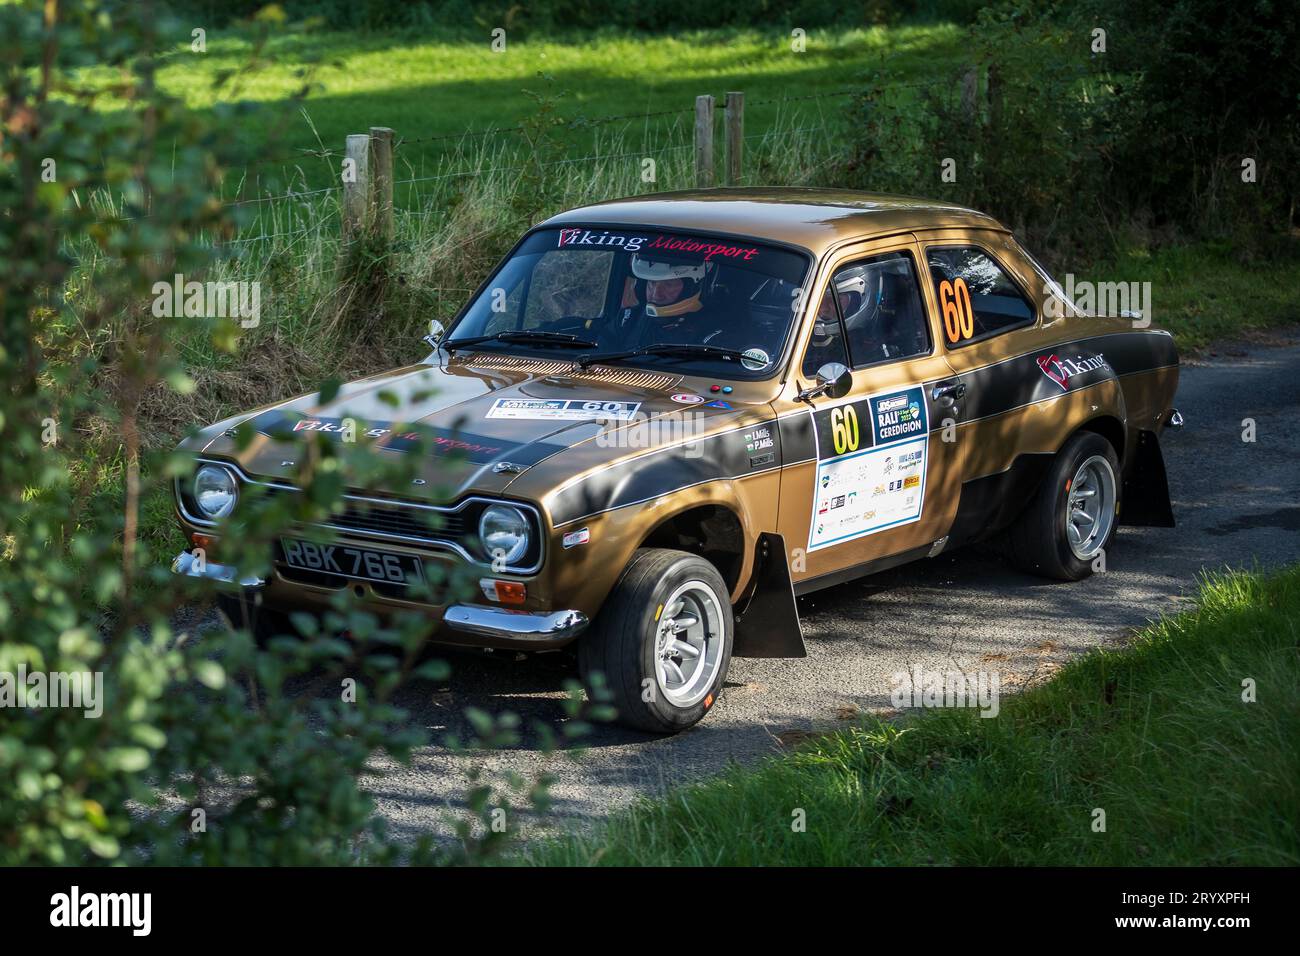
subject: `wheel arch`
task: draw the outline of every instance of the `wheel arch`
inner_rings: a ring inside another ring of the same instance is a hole
[[[1087,420],[1067,436],[1061,443],[1057,450],[1058,453],[1070,439],[1080,432],[1092,432],[1106,439],[1115,451],[1122,470],[1125,464],[1126,458],[1127,431],[1123,422],[1114,415],[1102,414]]]
[[[716,501],[692,503],[663,518],[642,538],[638,548],[666,548],[698,555],[716,568],[733,596],[746,576],[746,562],[747,552],[745,523],[734,508]]]
[[[797,658],[806,656],[783,537],[777,533],[760,533],[751,539],[741,513],[726,503],[711,501],[689,505],[659,521],[637,547],[667,548],[697,555],[716,568],[730,590],[736,616],[734,657]]]

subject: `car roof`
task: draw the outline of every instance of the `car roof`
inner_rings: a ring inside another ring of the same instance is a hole
[[[880,236],[921,229],[964,228],[1007,230],[991,216],[954,204],[914,197],[844,190],[809,188],[753,188],[704,189],[633,196],[572,209],[548,219],[542,226],[575,225],[635,225],[702,232],[718,232],[798,245],[818,255],[842,241]]]

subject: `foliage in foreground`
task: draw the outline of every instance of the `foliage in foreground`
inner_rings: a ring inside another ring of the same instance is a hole
[[[1129,646],[1095,652],[1068,665],[1051,681],[1003,702],[998,718],[983,718],[973,711],[931,711],[894,723],[875,721],[815,740],[806,750],[635,806],[593,834],[550,844],[529,857],[531,863],[635,865],[947,865],[1296,865],[1300,858],[1300,565],[1272,574],[1228,573],[1206,579],[1197,609],[1146,627]],[[792,813],[805,811],[807,832],[793,832]],[[1105,810],[1105,832],[1094,831],[1096,809]],[[1246,680],[1253,682],[1256,702],[1243,701]]]
[[[294,624],[310,641],[281,637],[260,649],[244,629],[178,630],[175,613],[213,597],[210,589],[176,576],[140,546],[142,503],[165,497],[172,478],[188,479],[192,465],[146,433],[148,401],[184,402],[197,388],[178,351],[181,344],[230,355],[247,346],[238,319],[157,313],[155,283],[211,278],[218,253],[205,237],[230,238],[239,224],[216,202],[224,154],[208,126],[152,84],[160,33],[169,29],[146,5],[115,7],[111,16],[95,3],[0,5],[0,237],[0,382],[0,676],[0,865],[109,863],[334,864],[361,862],[473,860],[495,853],[511,836],[483,824],[512,802],[544,806],[546,779],[518,781],[506,795],[475,779],[448,842],[398,846],[359,781],[381,752],[403,761],[424,738],[390,700],[410,678],[445,679],[446,667],[424,657],[431,622],[416,613],[382,621],[350,604],[347,590],[324,616],[297,615]],[[324,520],[345,490],[410,478],[418,446],[406,463],[299,435],[293,449],[302,495],[250,497],[216,530],[207,558],[265,575],[270,546],[280,528]],[[505,744],[516,737],[517,719],[473,713],[466,748]],[[88,63],[116,67],[115,112],[95,108],[104,87],[83,83],[77,68]],[[103,265],[80,297],[68,248],[91,252]],[[108,218],[85,199],[97,191],[122,197]],[[450,601],[465,583],[432,576],[428,586]],[[46,697],[56,681],[80,681],[77,696]],[[113,494],[104,493],[104,471],[120,475]],[[318,388],[326,402],[339,388],[328,380]]]

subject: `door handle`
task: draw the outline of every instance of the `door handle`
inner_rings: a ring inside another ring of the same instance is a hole
[[[934,402],[941,407],[951,407],[955,402],[963,399],[966,393],[967,385],[963,382],[943,382],[935,385],[930,396]]]

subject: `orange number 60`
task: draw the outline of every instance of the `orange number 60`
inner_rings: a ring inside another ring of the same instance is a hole
[[[969,291],[963,278],[959,277],[952,281],[945,280],[940,283],[939,296],[947,339],[951,343],[956,343],[962,339],[971,337],[974,331],[973,312]]]

